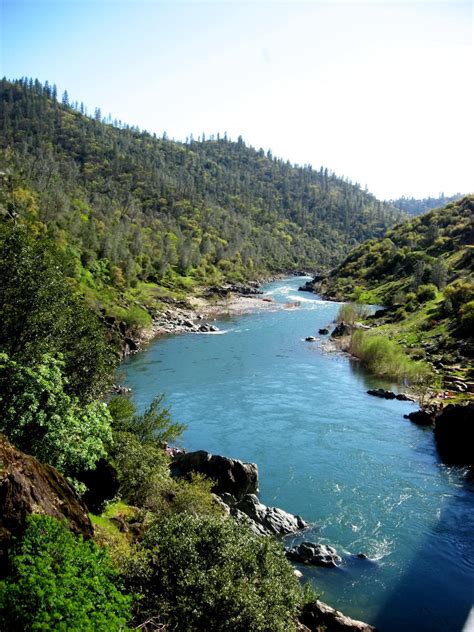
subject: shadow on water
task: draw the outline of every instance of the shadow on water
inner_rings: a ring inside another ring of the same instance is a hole
[[[474,568],[474,514],[472,510],[472,496],[474,492],[474,469],[451,468],[438,464],[453,484],[455,491],[442,507],[438,520],[413,554],[410,564],[379,610],[373,623],[380,632],[398,632],[406,629],[406,621],[412,621],[415,632],[474,632],[474,586],[471,581]],[[351,370],[358,380],[368,389],[380,387],[382,381],[366,371],[357,359],[349,359]],[[398,392],[402,390],[396,383],[384,380],[384,388]],[[435,570],[425,561],[437,557],[438,565]],[[419,428],[420,432],[427,432],[425,428]],[[452,564],[453,559],[458,560],[458,564]]]
[[[398,632],[406,629],[406,621],[413,622],[412,631],[421,632],[472,632],[473,628],[470,614],[474,604],[474,586],[472,582],[472,576],[474,568],[474,514],[472,510],[472,494],[474,494],[474,480],[471,471],[440,466],[455,485],[455,490],[451,497],[447,499],[440,513],[439,519],[433,526],[413,555],[408,568],[380,608],[373,623],[380,632]],[[435,570],[426,560],[437,558],[437,566]],[[457,563],[453,564],[453,558]]]

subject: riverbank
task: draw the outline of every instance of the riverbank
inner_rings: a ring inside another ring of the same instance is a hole
[[[261,311],[270,311],[296,308],[295,304],[282,305],[273,301],[271,297],[265,296],[260,289],[260,283],[229,285],[210,288],[202,288],[199,295],[190,295],[185,300],[169,299],[163,304],[161,309],[155,309],[151,311],[152,325],[123,337],[122,357],[140,351],[144,346],[160,336],[185,333],[192,334],[218,334],[219,330],[214,323],[217,319],[229,318]],[[268,282],[280,279],[285,277],[278,275],[264,281]]]

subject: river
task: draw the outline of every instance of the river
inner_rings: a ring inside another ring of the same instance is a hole
[[[319,342],[309,343],[303,340],[334,320],[339,305],[296,290],[305,279],[292,277],[263,287],[279,308],[217,321],[221,335],[186,335],[163,337],[123,363],[121,381],[131,387],[139,410],[143,410],[157,394],[163,393],[175,419],[188,425],[181,443],[189,450],[202,449],[259,464],[260,496],[263,503],[278,506],[300,515],[314,525],[305,538],[333,545],[345,560],[337,569],[303,568],[304,575],[314,583],[323,600],[347,614],[376,625],[382,632],[457,632],[462,630],[474,600],[474,484],[468,481],[466,470],[444,467],[438,459],[431,430],[418,427],[402,417],[415,407],[412,403],[375,398],[366,394],[367,388],[391,386],[368,375],[345,356],[323,351]],[[281,309],[282,303],[301,301],[298,309]],[[369,559],[357,559],[357,553],[364,553]]]

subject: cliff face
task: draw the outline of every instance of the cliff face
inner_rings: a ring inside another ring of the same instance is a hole
[[[74,533],[81,534],[86,538],[92,537],[93,529],[85,506],[64,477],[53,467],[41,464],[38,460],[14,448],[4,436],[0,435],[0,575],[5,559],[5,554],[14,538],[21,535],[26,524],[26,518],[30,513],[45,514],[64,521]]]

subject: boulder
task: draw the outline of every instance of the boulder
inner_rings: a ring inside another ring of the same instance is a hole
[[[55,468],[40,463],[37,459],[18,450],[2,435],[0,436],[0,567],[13,537],[21,536],[26,524],[26,519],[31,513],[48,515],[64,521],[74,533],[81,534],[86,538],[92,538],[93,529],[87,513],[87,508],[67,481]]]
[[[327,328],[322,328],[317,332],[321,335],[328,335],[329,333],[329,329]]]
[[[351,335],[353,331],[353,327],[343,322],[342,322],[338,324],[337,324],[333,331],[332,330],[331,337],[334,338],[341,337]]]
[[[323,544],[317,544],[305,541],[295,547],[287,550],[287,557],[293,561],[311,565],[327,567],[336,567],[342,560],[333,547]]]
[[[323,602],[316,600],[316,601],[305,604],[299,617],[300,622],[313,632],[318,632],[321,630],[328,632],[376,632],[376,628],[366,623],[348,617]]]
[[[279,508],[273,507],[269,507],[261,503],[255,494],[248,494],[233,505],[231,498],[227,495],[220,496],[225,503],[230,504],[230,512],[232,516],[240,522],[247,523],[253,532],[259,535],[265,535],[280,536],[294,533],[308,526],[308,524],[300,517],[289,513]]]
[[[220,495],[226,493],[232,494],[238,500],[242,499],[245,495],[258,493],[258,469],[256,464],[248,463],[218,455],[213,455],[205,451],[197,451],[178,455],[172,460],[171,470],[174,475],[180,476],[192,473],[200,473],[215,481],[212,491]]]
[[[451,465],[474,466],[474,402],[470,402],[466,405],[449,405],[436,417],[434,431],[437,448],[444,463]]]
[[[404,418],[408,419],[414,423],[418,425],[425,426],[431,426],[434,421],[434,417],[432,413],[428,411],[424,410],[418,410],[404,415]]]

